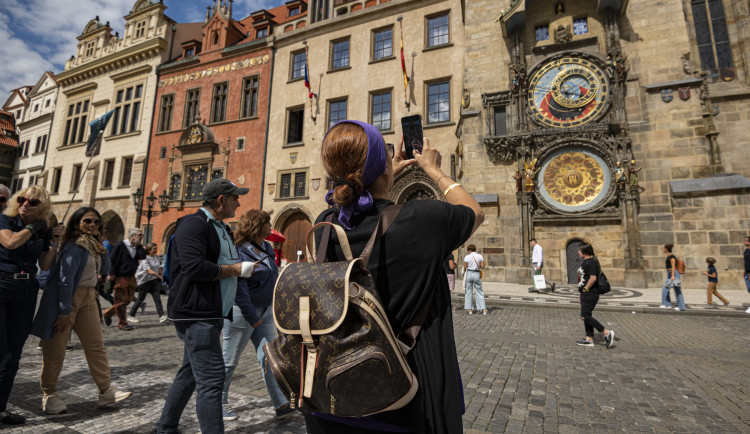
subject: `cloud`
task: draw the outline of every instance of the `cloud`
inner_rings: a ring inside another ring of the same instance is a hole
[[[35,52],[22,40],[16,37],[10,29],[9,24],[10,18],[0,12],[0,41],[4,41],[0,46],[0,59],[6,59],[0,71],[0,101],[5,102],[10,95],[10,90],[26,85],[35,85],[44,71],[53,69],[53,65],[39,54]]]

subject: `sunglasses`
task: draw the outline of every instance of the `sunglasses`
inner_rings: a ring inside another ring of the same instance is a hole
[[[87,218],[89,217],[81,219],[81,222],[88,225],[92,224],[99,225],[101,224],[101,219],[99,218]]]
[[[0,203],[4,203],[3,204],[7,202],[9,198],[0,196]]]
[[[388,154],[390,158],[393,158],[395,153],[395,148],[393,144],[389,143],[387,143],[386,146]]]
[[[17,202],[19,205],[23,205],[24,203],[28,202],[29,206],[33,207],[37,206],[41,204],[41,200],[37,199],[29,199],[23,196],[18,196],[17,198]]]

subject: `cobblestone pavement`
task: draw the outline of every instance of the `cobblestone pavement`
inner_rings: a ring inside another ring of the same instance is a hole
[[[583,336],[583,325],[572,308],[509,306],[490,307],[490,315],[467,315],[459,309],[454,318],[467,409],[463,422],[467,433],[529,432],[534,433],[612,432],[750,432],[750,335],[744,332],[748,318],[595,311],[595,316],[607,327],[616,330],[617,346],[607,351],[598,335],[596,348],[576,347],[574,342]],[[9,407],[28,418],[27,424],[3,432],[64,433],[146,433],[152,431],[182,355],[182,346],[171,325],[159,324],[151,306],[132,332],[122,332],[113,327],[107,327],[105,337],[115,386],[133,391],[133,397],[105,409],[96,409],[96,391],[79,344],[74,340],[75,350],[67,354],[58,390],[68,406],[67,414],[52,416],[42,414],[39,375],[41,357],[36,338],[29,338]],[[228,433],[305,433],[304,421],[299,415],[277,423],[251,345],[245,352],[232,384],[229,400],[241,418],[225,425]],[[192,397],[183,416],[181,427],[185,433],[199,433]]]

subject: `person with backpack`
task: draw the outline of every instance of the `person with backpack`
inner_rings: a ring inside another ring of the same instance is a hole
[[[455,345],[451,309],[450,294],[443,264],[448,255],[468,240],[484,219],[483,211],[473,197],[441,169],[441,156],[425,137],[422,149],[414,151],[414,159],[405,159],[402,139],[397,150],[385,143],[380,132],[372,125],[359,121],[346,120],[332,126],[324,138],[321,151],[323,165],[333,182],[333,189],[326,194],[326,201],[333,206],[318,216],[317,223],[328,219],[344,228],[353,256],[360,256],[379,223],[381,214],[394,204],[388,197],[395,178],[409,166],[417,164],[442,192],[445,200],[416,200],[405,203],[385,233],[373,244],[366,267],[370,272],[391,327],[396,336],[403,332],[412,319],[423,311],[426,315],[412,350],[406,356],[409,366],[416,376],[419,386],[413,399],[403,407],[358,418],[343,418],[324,413],[305,414],[307,433],[367,433],[389,431],[428,433],[462,433],[463,393]],[[329,242],[325,251],[327,261],[343,261],[345,256],[340,243]],[[322,235],[316,231],[316,242],[320,242]]]
[[[601,272],[600,264],[595,256],[593,247],[589,244],[584,242],[579,247],[578,255],[584,259],[578,270],[578,287],[580,295],[581,312],[580,314],[581,318],[584,322],[586,337],[576,343],[581,346],[592,347],[595,345],[593,339],[595,329],[604,335],[606,348],[612,348],[615,334],[614,330],[607,330],[600,322],[593,318],[592,313],[598,302],[600,294],[599,287],[597,281],[598,277]]]
[[[677,306],[674,310],[681,311],[686,311],[686,306],[681,289],[681,284],[680,273],[678,270],[678,261],[676,257],[672,252],[674,245],[670,243],[663,245],[663,252],[666,256],[666,262],[665,262],[667,274],[662,290],[662,302],[659,308],[671,308],[670,289],[674,288],[675,295],[677,300]]]
[[[481,254],[476,253],[476,247],[473,243],[467,247],[468,253],[464,259],[465,279],[465,301],[464,308],[471,316],[473,313],[473,305],[475,302],[477,311],[481,310],[484,315],[488,314],[485,303],[484,295],[482,290],[481,271],[485,264]]]
[[[223,220],[235,217],[236,210],[240,205],[240,196],[248,193],[250,189],[238,187],[228,179],[214,179],[205,185],[202,192],[203,205],[197,212],[184,216],[177,220],[173,237],[168,248],[170,289],[167,303],[168,319],[174,323],[177,335],[183,341],[184,351],[182,363],[168,392],[156,429],[157,434],[178,434],[180,418],[193,392],[197,391],[196,412],[201,432],[207,434],[224,432],[221,398],[225,376],[221,345],[221,332],[224,318],[231,318],[232,306],[236,295],[237,277],[250,277],[255,267],[253,262],[239,262],[231,229]]]

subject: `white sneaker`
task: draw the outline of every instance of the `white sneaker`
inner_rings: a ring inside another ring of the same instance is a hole
[[[138,323],[140,321],[134,317],[128,316],[127,317],[127,322],[130,323],[130,322],[134,323]]]
[[[43,398],[42,408],[45,413],[54,415],[64,413],[67,411],[67,407],[65,403],[59,396],[57,393],[55,393],[48,395],[44,395]]]
[[[658,306],[663,309],[667,309],[672,307],[670,306],[662,305]]]
[[[162,315],[159,320],[160,323],[163,323],[168,321],[168,319],[166,315]]]
[[[97,406],[101,407],[121,401],[131,396],[132,392],[126,391],[121,391],[117,390],[114,386],[110,386],[108,390],[103,393],[100,392]]]
[[[749,313],[750,315],[750,306],[745,312],[745,313]]]

